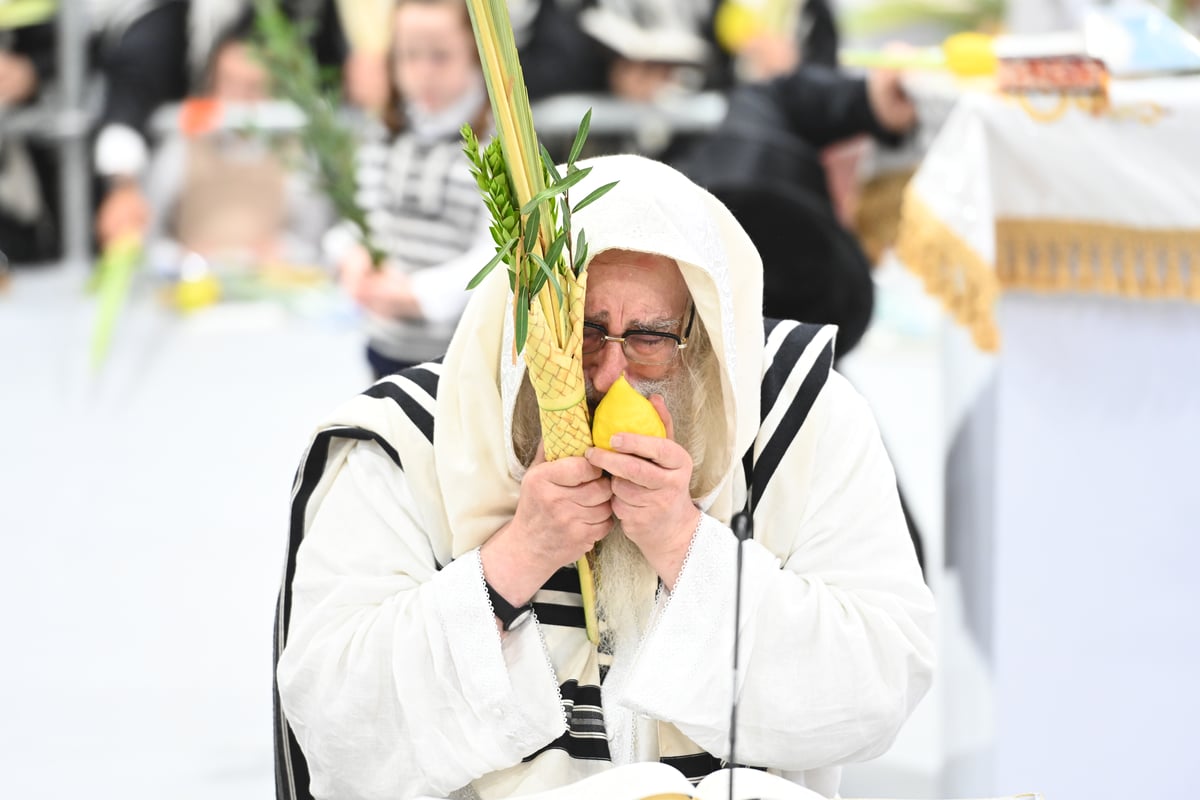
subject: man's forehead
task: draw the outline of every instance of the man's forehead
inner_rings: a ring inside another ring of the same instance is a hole
[[[592,259],[591,266],[625,265],[658,268],[669,270],[679,270],[676,261],[669,257],[654,253],[633,250],[611,249],[598,254]]]

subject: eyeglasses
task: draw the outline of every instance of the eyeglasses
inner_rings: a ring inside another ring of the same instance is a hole
[[[610,342],[620,342],[625,357],[629,362],[650,365],[663,365],[673,360],[678,352],[686,348],[695,316],[695,305],[690,308],[689,317],[682,336],[664,332],[640,330],[628,330],[619,336],[610,335],[604,326],[594,323],[584,322],[583,327],[582,352],[584,356],[597,354]]]

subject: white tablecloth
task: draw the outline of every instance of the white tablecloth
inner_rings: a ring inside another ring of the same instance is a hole
[[[1200,559],[1200,303],[1200,93],[1200,80],[1114,85],[1112,111],[1098,116],[1071,103],[1024,107],[1014,100],[979,94],[964,95],[911,184],[902,221],[900,255],[956,317],[945,336],[947,563],[964,595],[963,613],[992,673],[990,744],[950,759],[944,776],[948,797],[1034,789],[1055,800],[1190,796],[1200,780],[1195,721],[1199,718],[1200,584],[1189,574]]]

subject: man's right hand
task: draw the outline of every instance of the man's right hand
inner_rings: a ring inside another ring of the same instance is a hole
[[[522,482],[516,511],[512,520],[488,540],[481,550],[485,575],[493,587],[513,605],[526,603],[554,572],[584,556],[612,528],[611,480],[583,457],[567,457],[549,463],[540,444],[537,454]]]

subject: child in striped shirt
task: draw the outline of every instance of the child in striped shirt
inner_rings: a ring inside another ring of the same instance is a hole
[[[366,212],[373,239],[388,256],[381,270],[372,270],[366,249],[355,239],[346,223],[334,228],[326,237],[326,251],[337,265],[343,286],[366,312],[368,340],[367,358],[377,378],[443,354],[467,300],[466,283],[496,252],[489,231],[490,220],[461,149],[460,127],[470,122],[482,140],[490,128],[488,97],[464,0],[399,0],[394,13],[391,63],[392,99],[383,123],[360,144],[357,180],[359,201]]]

